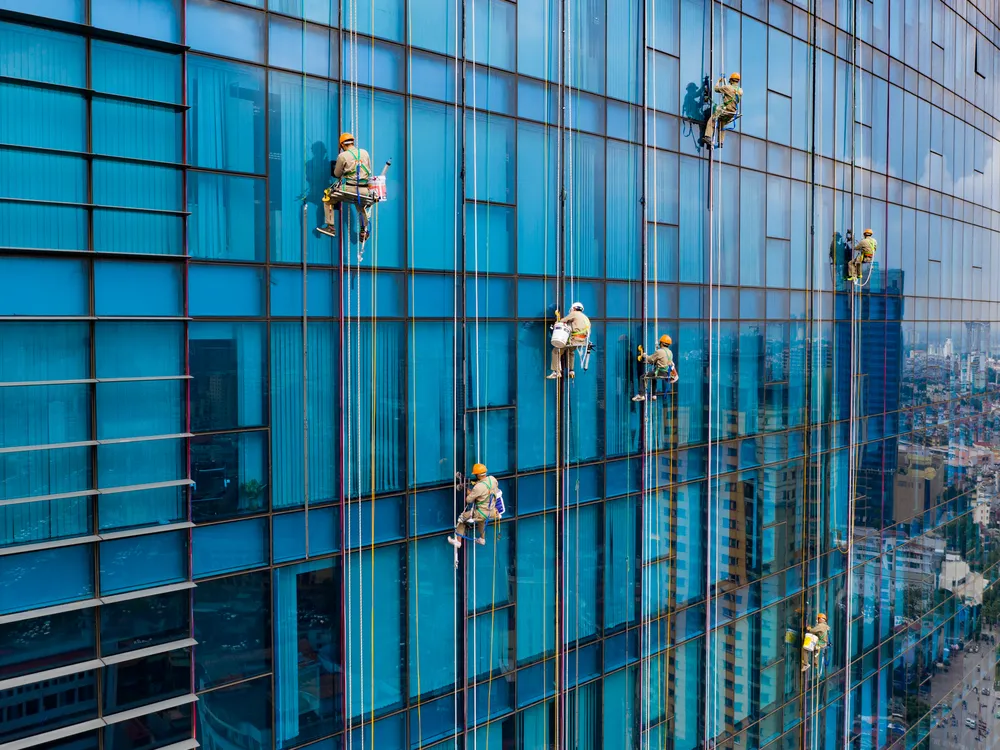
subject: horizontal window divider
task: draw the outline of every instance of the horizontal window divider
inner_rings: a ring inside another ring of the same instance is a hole
[[[180,375],[158,376],[123,377],[119,378],[99,378],[91,382],[102,383],[140,382],[166,381],[177,380],[190,380],[194,377],[192,375]]]
[[[181,583],[172,584],[146,589],[140,589],[119,594],[114,595],[102,596],[95,600],[97,604],[112,604],[144,598],[162,595],[196,588],[198,586],[192,581],[179,582]]]
[[[150,47],[178,55],[189,50],[189,46],[183,44],[143,37],[74,22],[27,14],[14,11],[0,10],[0,18],[7,19],[35,26],[71,32],[81,36],[97,39],[124,42],[135,45]]]
[[[154,534],[159,533],[164,533],[192,528],[196,525],[193,522],[186,521],[182,522],[143,527],[118,531],[107,532],[103,532],[98,535],[101,541],[106,541],[124,538],[129,538]]]
[[[104,727],[106,723],[101,719],[93,719],[84,722],[48,732],[31,736],[12,742],[0,744],[0,750],[24,750],[28,748],[66,738],[92,730]]]
[[[182,162],[176,162],[110,154],[77,151],[48,147],[35,146],[4,142],[0,142],[0,149],[4,149],[26,151],[73,157],[90,160],[97,159],[111,161],[169,167],[177,169],[184,169],[188,166]]]
[[[178,439],[193,437],[193,433],[176,433],[172,434],[149,436],[143,436],[107,439],[100,439],[96,441],[96,445],[109,445],[140,442],[149,442],[161,440]]]
[[[100,661],[106,666],[134,660],[172,651],[195,646],[198,642],[193,638],[188,638],[156,645],[132,651],[125,652],[109,656],[100,657]]]
[[[100,541],[100,537],[96,535],[88,535],[65,539],[53,540],[31,544],[22,545],[14,547],[6,547],[0,548],[0,557],[23,553],[53,549],[71,546],[76,546]]]
[[[192,738],[158,748],[158,750],[194,750],[202,745],[195,739]]]
[[[87,315],[81,316],[23,316],[15,315],[13,316],[0,316],[0,322],[6,321],[33,322],[53,322],[76,321],[89,321],[96,320],[96,317]]]
[[[0,448],[0,454],[4,454],[45,450],[63,449],[68,448],[94,446],[98,445],[98,441],[94,440],[88,440],[86,441],[81,441],[62,443]]]
[[[0,691],[8,690],[41,681],[54,679],[77,673],[101,668],[105,665],[101,659],[96,658],[56,668],[28,674],[0,681]]]
[[[189,175],[194,173],[205,174],[210,174],[225,177],[240,177],[264,180],[267,176],[263,173],[257,173],[238,171],[232,171],[187,165],[187,171]],[[213,262],[222,262],[238,264],[248,262],[246,261],[224,261],[224,259],[201,259]],[[288,266],[301,268],[301,262],[285,262]]]
[[[193,318],[182,316],[95,316],[92,320],[103,321],[191,321]],[[177,256],[169,256],[168,257],[174,258]]]
[[[46,495],[33,496],[0,500],[0,507],[4,506],[40,502],[52,501],[64,499],[68,499],[80,497],[93,496],[100,494],[98,490],[86,490],[63,493],[58,493]]]
[[[187,217],[191,215],[191,212],[179,209],[164,209],[129,206],[122,206],[102,204],[85,204],[88,208],[125,213],[135,213],[161,215],[180,217]]]
[[[179,479],[159,482],[120,486],[105,488],[98,488],[95,494],[102,495],[162,488],[177,486],[189,486],[195,483],[190,479]]]
[[[494,412],[497,411],[508,411],[516,408],[515,405],[492,405],[494,406],[470,407],[467,408],[466,413]]]
[[[188,704],[198,701],[198,696],[192,693],[166,700],[105,716],[103,720],[106,725],[111,725],[143,716]]]
[[[0,75],[0,84],[5,83],[28,86],[43,89],[77,94],[83,97],[101,98],[119,101],[150,105],[173,109],[179,112],[187,111],[191,106],[159,100],[150,100],[137,97],[64,84]]]
[[[0,382],[0,388],[7,387],[55,386],[60,385],[94,384],[92,383],[100,382],[97,379],[88,378],[84,379],[74,379],[41,381],[18,381]]]
[[[103,602],[98,598],[90,598],[53,606],[27,610],[0,616],[0,625],[4,625],[31,619],[96,607]]]

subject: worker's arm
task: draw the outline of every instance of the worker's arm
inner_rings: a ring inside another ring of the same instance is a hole
[[[467,493],[466,498],[467,502],[478,502],[489,496],[489,491],[485,484],[485,483],[477,481],[472,486]]]

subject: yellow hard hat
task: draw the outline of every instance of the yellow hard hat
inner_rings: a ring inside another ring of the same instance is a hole
[[[480,463],[476,463],[472,468],[472,475],[477,476],[487,474],[487,468],[484,464]]]
[[[355,139],[353,135],[349,132],[345,132],[340,135],[339,144],[342,148],[346,143],[353,143]]]
[[[738,72],[734,72],[730,75],[729,80],[734,80],[738,81],[741,80],[741,76]]]
[[[864,236],[869,236],[873,235],[873,230],[869,228],[868,228],[863,231]]]
[[[827,620],[827,616],[823,613],[819,613],[817,617],[819,618],[817,619]]]
[[[664,344],[668,346],[672,344],[672,338],[668,335],[664,334],[659,338],[659,342],[662,346]]]

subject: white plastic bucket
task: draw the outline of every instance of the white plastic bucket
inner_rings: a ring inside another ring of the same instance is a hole
[[[563,323],[558,322],[554,324],[551,339],[552,348],[561,349],[566,347],[570,338],[571,330],[569,326]]]
[[[369,192],[376,201],[381,201],[387,199],[386,180],[385,175],[380,175],[370,178],[369,185]]]

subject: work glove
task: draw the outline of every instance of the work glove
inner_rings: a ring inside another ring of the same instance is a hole
[[[641,344],[637,347],[639,354],[638,358],[637,356],[637,361],[641,362],[643,358],[643,348]]]

